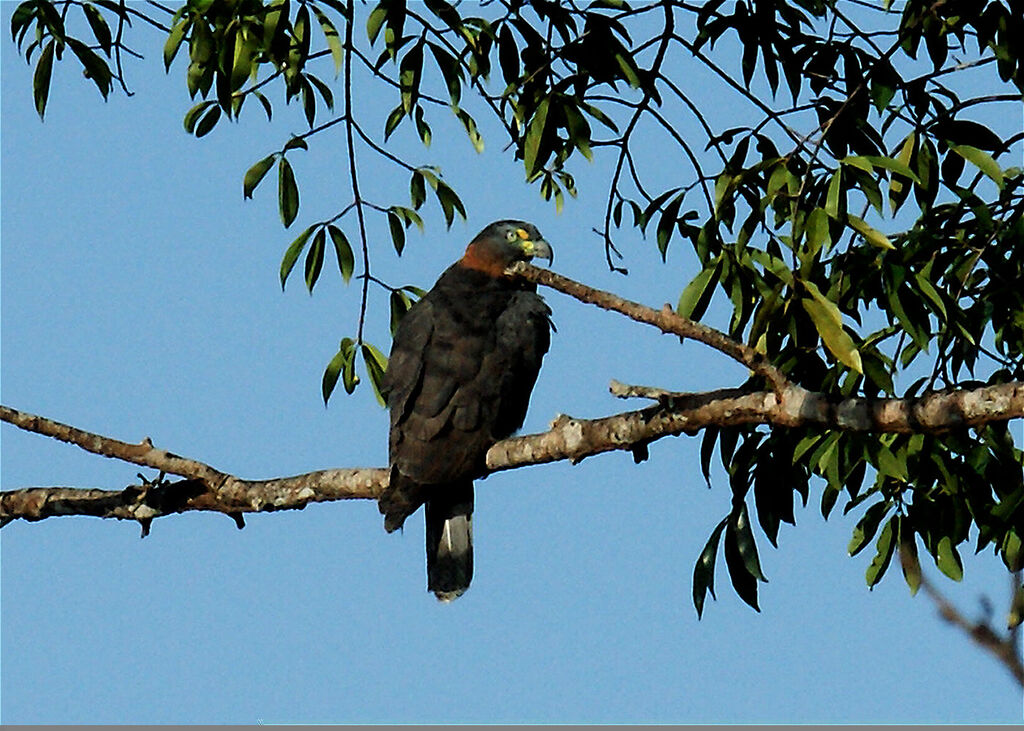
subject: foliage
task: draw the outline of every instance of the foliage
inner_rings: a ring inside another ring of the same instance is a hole
[[[186,52],[185,86],[196,104],[184,115],[185,128],[199,137],[258,103],[269,119],[274,107],[263,91],[276,84],[304,113],[310,129],[252,165],[242,180],[246,198],[278,167],[278,208],[286,228],[300,215],[299,185],[288,156],[336,124],[345,132],[351,175],[353,202],[330,219],[309,224],[287,248],[280,268],[283,286],[304,251],[304,282],[311,292],[321,276],[329,242],[345,283],[359,270],[363,298],[356,338],[345,338],[323,377],[325,401],[340,379],[349,394],[358,385],[357,356],[376,389],[385,360],[362,336],[369,283],[387,291],[394,325],[419,293],[413,286],[391,287],[372,276],[365,216],[382,216],[400,255],[409,225],[423,226],[429,188],[448,227],[466,209],[437,167],[414,167],[388,151],[387,139],[404,124],[430,146],[434,114],[453,113],[476,150],[483,149],[479,115],[496,119],[526,177],[560,210],[566,194],[575,195],[574,172],[600,154],[614,162],[599,239],[610,267],[623,271],[615,239],[632,231],[650,235],[663,259],[688,243],[698,266],[692,281],[680,283],[679,313],[700,320],[716,296],[730,303],[729,335],[756,348],[801,387],[835,396],[879,397],[1023,379],[1024,371],[1024,174],[1007,162],[1020,158],[1024,131],[998,128],[1000,109],[1018,121],[1024,81],[1024,11],[1019,0],[907,0],[900,9],[822,0],[669,1],[641,4],[602,0],[586,4],[509,0],[476,6],[382,0],[360,17],[354,3],[335,0],[191,0],[172,12],[154,3],[143,11],[114,0],[26,0],[12,16],[12,35],[34,66],[34,97],[41,117],[48,103],[52,66],[69,49],[105,98],[116,80],[126,92],[122,62],[127,27],[147,24],[161,31],[166,68]],[[704,431],[700,455],[705,478],[716,450],[729,477],[733,508],[712,533],[694,571],[694,601],[699,613],[712,586],[720,543],[733,587],[755,609],[758,583],[763,580],[750,513],[773,546],[782,523],[795,524],[794,502],[808,503],[811,483],[823,484],[819,509],[826,518],[842,498],[845,512],[860,511],[849,552],[876,549],[865,576],[869,587],[881,580],[898,549],[910,589],[919,586],[919,545],[949,578],[960,579],[964,545],[993,548],[1012,572],[1023,566],[1024,457],[1003,424],[939,434],[864,435],[841,431],[741,428]],[[360,197],[356,155],[377,155],[400,172],[402,200],[382,205]],[[352,98],[352,75],[364,74],[396,100],[377,135],[369,133]],[[681,69],[699,69],[721,86],[716,96],[695,86]],[[321,57],[341,76],[341,110],[335,110],[337,86],[319,70]],[[68,35],[72,14],[79,12],[90,41]],[[677,130],[694,122],[704,132],[703,147]],[[651,163],[644,149],[663,142],[668,150]],[[664,154],[688,166],[666,176]]]

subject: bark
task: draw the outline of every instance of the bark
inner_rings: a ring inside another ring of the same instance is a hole
[[[619,449],[640,454],[649,443],[668,436],[697,432],[709,426],[768,425],[785,428],[806,426],[851,431],[892,432],[941,431],[1024,417],[1024,383],[1016,382],[967,390],[937,393],[914,399],[848,399],[836,402],[823,395],[789,384],[781,395],[769,391],[745,393],[736,389],[690,394],[613,383],[611,391],[617,395],[655,398],[657,405],[588,421],[560,415],[546,432],[507,439],[495,444],[486,455],[487,470],[493,472],[562,460],[577,463],[587,457]],[[120,490],[80,489],[65,487],[34,487],[0,493],[0,523],[16,519],[37,520],[65,514],[139,520],[145,526],[155,517],[193,510],[217,511],[238,519],[242,513],[304,508],[308,503],[348,499],[376,499],[388,481],[386,468],[333,469],[268,480],[247,480],[152,446],[148,439],[133,445],[1,406],[0,418],[19,427],[75,444],[88,451],[186,478],[178,481],[133,485]]]

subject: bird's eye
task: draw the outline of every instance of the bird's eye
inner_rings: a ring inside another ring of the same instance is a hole
[[[511,229],[506,233],[506,239],[510,242],[515,242],[518,238],[517,232]]]

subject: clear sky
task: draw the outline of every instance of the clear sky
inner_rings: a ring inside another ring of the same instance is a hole
[[[194,513],[157,520],[144,541],[136,524],[81,517],[13,523],[2,530],[1,714],[4,723],[67,722],[1020,722],[1021,694],[1003,668],[939,619],[927,597],[911,597],[896,566],[871,593],[862,579],[872,551],[851,559],[845,551],[856,516],[820,518],[817,490],[774,549],[759,535],[764,572],[759,615],[735,597],[720,559],[717,596],[698,622],[690,597],[693,564],[714,525],[729,511],[730,494],[721,473],[709,491],[700,475],[697,438],[679,437],[654,443],[649,461],[636,467],[627,453],[500,473],[478,484],[475,520],[476,572],[471,591],[451,605],[440,605],[425,590],[422,518],[411,518],[403,534],[386,535],[373,502],[319,504],[300,511],[247,516],[242,532],[226,516]],[[2,39],[2,403],[130,442],[149,436],[156,445],[244,477],[272,478],[321,468],[386,464],[387,419],[368,388],[321,403],[320,377],[340,338],[354,335],[359,295],[329,268],[312,298],[297,277],[282,294],[277,278],[281,254],[300,228],[345,206],[349,195],[340,135],[316,138],[311,152],[293,154],[303,204],[292,233],[279,225],[272,175],[251,201],[243,201],[241,179],[248,166],[306,127],[297,110],[277,105],[273,125],[256,111],[198,141],[185,133],[180,119],[189,106],[180,62],[165,76],[155,47],[129,68],[130,98],[115,92],[106,104],[72,64],[58,65],[45,124],[32,109],[31,73],[5,32]],[[494,141],[478,156],[457,125],[437,117],[430,151],[399,132],[396,149],[420,162],[438,162],[465,202],[471,219],[446,232],[434,210],[425,236],[413,231],[401,260],[391,251],[383,220],[373,220],[376,274],[393,283],[428,286],[485,223],[510,216],[534,221],[554,247],[557,271],[653,305],[676,301],[695,264],[681,244],[663,265],[653,243],[624,235],[629,277],[609,274],[592,227],[600,222],[609,161],[578,169],[580,197],[557,216]],[[737,385],[746,374],[724,358],[548,291],[558,331],[540,376],[524,431],[540,431],[559,413],[591,418],[632,408],[607,394],[609,379],[690,391]],[[116,489],[135,482],[138,469],[3,425],[1,488],[57,485]],[[1000,562],[988,553],[965,556],[965,580],[959,585],[929,573],[970,618],[982,617],[985,595],[1001,616],[1010,587]],[[367,156],[359,169],[372,198],[389,203],[406,194],[409,179]],[[368,322],[369,338],[387,351],[387,297],[376,292]],[[365,84],[356,89],[361,113],[378,121],[393,102]],[[16,4],[2,2],[2,29]]]

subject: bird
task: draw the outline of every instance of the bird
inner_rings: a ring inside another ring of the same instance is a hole
[[[521,220],[499,220],[488,225],[470,241],[462,257],[443,272],[431,289],[410,307],[398,324],[380,389],[390,412],[389,455],[389,482],[377,502],[388,534],[398,529],[421,505],[425,505],[427,587],[441,602],[450,602],[468,590],[473,574],[472,518],[474,503],[473,480],[486,475],[485,454],[494,443],[513,434],[525,421],[529,400],[554,328],[551,309],[536,292],[536,284],[505,273],[510,264],[539,257],[553,261],[553,250],[534,225]]]

